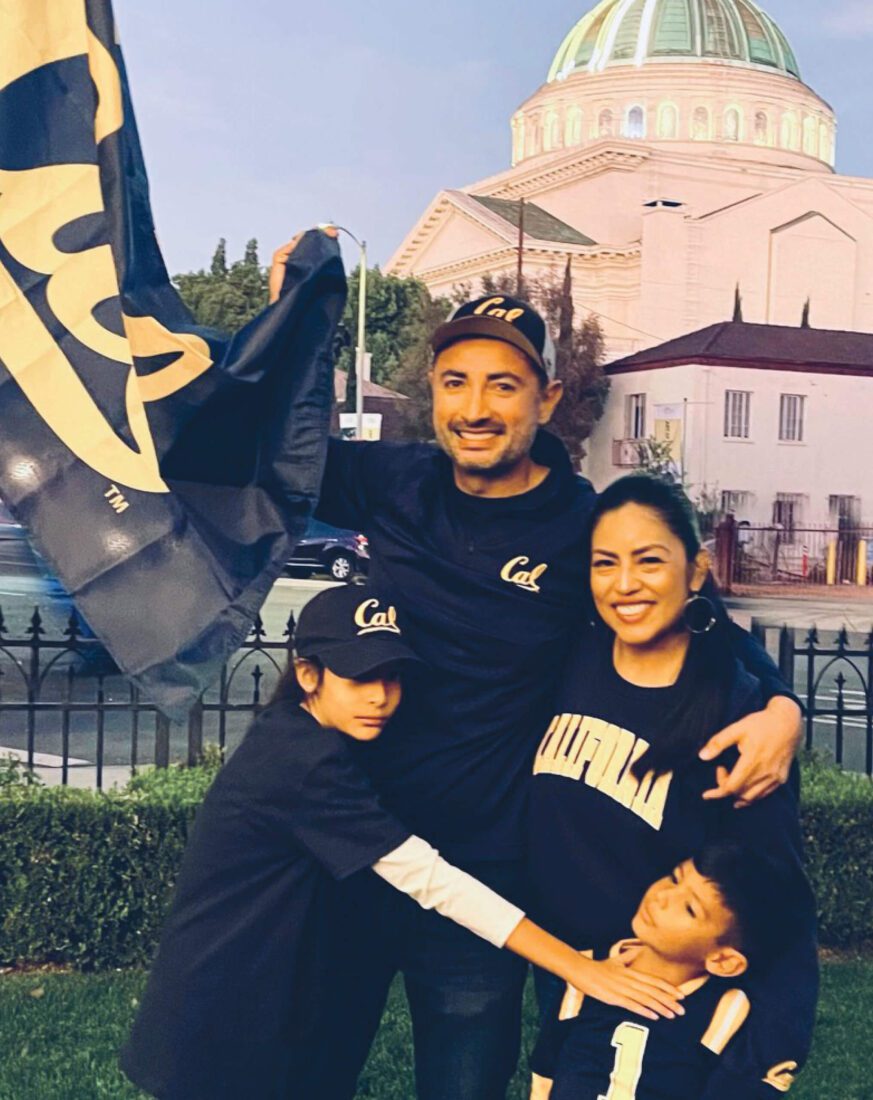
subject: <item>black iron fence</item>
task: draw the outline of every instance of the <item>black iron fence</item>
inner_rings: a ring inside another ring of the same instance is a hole
[[[844,628],[838,631],[818,631],[815,627],[798,632],[793,628],[772,626],[755,619],[752,623],[752,632],[776,658],[785,681],[792,686],[805,707],[805,746],[831,756],[840,766],[873,776],[873,634],[851,634]]]
[[[29,767],[46,768],[67,786],[75,769],[90,769],[87,785],[102,789],[107,770],[122,778],[147,762],[164,768],[172,761],[200,759],[205,744],[217,744],[223,751],[235,747],[251,719],[271,696],[283,668],[294,628],[293,613],[289,618],[281,639],[269,639],[260,618],[256,621],[246,642],[222,670],[218,683],[203,695],[184,725],[173,723],[149,703],[142,700],[139,693],[120,672],[97,640],[83,636],[75,616],[61,630],[48,628],[38,607],[23,630],[9,631],[0,608],[0,756],[17,758]]]
[[[0,609],[0,755],[15,756],[30,767],[45,767],[66,786],[77,769],[88,769],[88,785],[102,789],[108,770],[114,779],[132,774],[144,763],[165,767],[173,761],[195,762],[209,743],[231,751],[238,743],[251,720],[270,697],[285,666],[295,618],[290,615],[280,638],[269,638],[260,619],[256,622],[245,644],[223,668],[219,680],[198,702],[184,725],[171,723],[120,674],[97,640],[83,636],[74,617],[62,628],[46,626],[40,610],[36,608],[23,630],[8,630]],[[776,658],[784,677],[805,704],[805,745],[830,755],[838,764],[873,777],[873,635],[851,635],[846,631],[800,631],[753,620],[752,631]]]

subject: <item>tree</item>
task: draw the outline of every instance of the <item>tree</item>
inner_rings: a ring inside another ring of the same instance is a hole
[[[432,362],[430,339],[432,333],[446,318],[451,309],[451,303],[441,298],[433,299],[427,291],[420,304],[421,311],[414,327],[414,339],[402,356],[401,361],[393,377],[393,386],[408,398],[399,408],[402,420],[401,438],[414,441],[428,441],[433,439],[431,391],[428,376]]]
[[[549,427],[565,444],[576,468],[587,452],[584,444],[604,410],[610,384],[603,373],[604,341],[600,324],[595,314],[590,314],[580,323],[576,322],[572,291],[572,267],[568,257],[563,279],[525,277],[526,297],[542,312],[551,332],[557,332],[556,346],[557,376],[563,383],[564,395],[556,409]],[[486,276],[482,282],[482,293],[514,295],[516,279],[514,274],[504,273],[497,276]]]
[[[203,270],[177,275],[173,280],[183,300],[199,324],[227,333],[238,331],[267,305],[268,297],[267,272],[259,263],[257,240],[248,241],[243,259],[236,261],[228,268],[225,241],[223,237],[218,243],[208,272]]]
[[[682,484],[681,473],[676,464],[673,454],[673,443],[668,440],[659,440],[653,437],[636,440],[637,458],[636,469],[671,484]]]
[[[219,278],[226,278],[228,271],[227,265],[226,242],[226,238],[220,238],[212,259],[210,271],[212,276]]]

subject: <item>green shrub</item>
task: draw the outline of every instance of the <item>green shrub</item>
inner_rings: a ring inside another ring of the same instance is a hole
[[[802,823],[808,870],[817,897],[819,913],[819,936],[822,944],[838,947],[852,946],[873,938],[873,783],[868,777],[844,772],[810,757],[803,762]]]
[[[25,962],[63,962],[87,970],[147,964],[153,953],[194,813],[218,769],[220,758],[212,755],[202,767],[146,771],[122,793],[101,793],[27,785],[18,773],[16,781],[0,782],[0,966]],[[810,759],[804,762],[803,824],[810,873],[819,901],[821,943],[832,946],[848,947],[873,937],[873,783]]]

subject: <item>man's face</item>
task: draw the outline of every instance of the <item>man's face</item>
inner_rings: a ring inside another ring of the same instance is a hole
[[[723,939],[732,931],[734,920],[716,886],[698,872],[692,860],[686,860],[667,876],[653,884],[646,892],[632,922],[634,935],[663,958],[675,962],[704,965],[711,954],[718,951]]]
[[[459,340],[439,353],[430,376],[433,396],[433,420],[436,438],[457,469],[467,474],[499,477],[516,467],[530,452],[538,428],[548,422],[560,397],[561,385],[557,382],[546,384],[523,352],[502,341],[484,338]]]

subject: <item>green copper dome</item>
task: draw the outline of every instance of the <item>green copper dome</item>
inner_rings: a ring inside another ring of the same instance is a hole
[[[690,61],[713,60],[765,67],[800,79],[800,73],[795,56],[786,38],[775,22],[751,0],[603,0],[579,21],[562,43],[549,72],[548,81],[560,80],[578,71],[598,72],[612,65],[639,65],[655,61]]]

